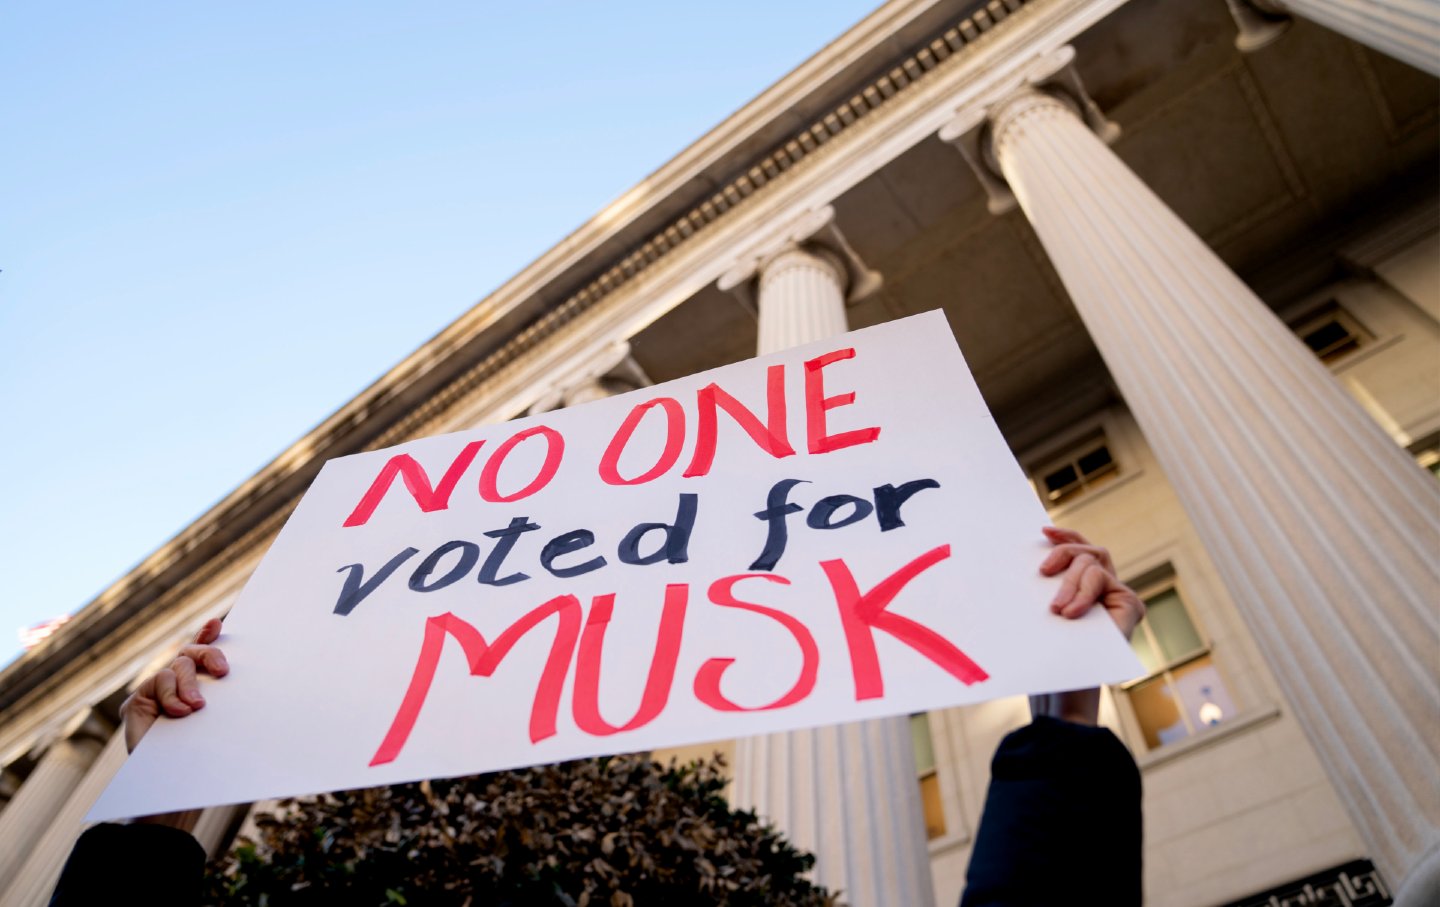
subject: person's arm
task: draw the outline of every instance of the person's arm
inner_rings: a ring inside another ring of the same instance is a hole
[[[1128,640],[1144,615],[1145,606],[1136,594],[1117,578],[1111,556],[1107,549],[1091,544],[1078,532],[1057,527],[1043,527],[1043,532],[1054,547],[1040,565],[1040,574],[1047,576],[1061,576],[1061,582],[1050,605],[1051,612],[1070,619],[1079,619],[1097,605],[1104,609]],[[1051,717],[1093,726],[1097,723],[1100,691],[1097,687],[1082,690],[1056,692],[1030,696],[1031,715]]]
[[[198,905],[206,854],[190,832],[198,813],[188,811],[138,818],[128,825],[105,823],[90,828],[78,839],[63,869],[50,901],[51,907],[72,907],[108,903],[144,903],[148,905]],[[222,651],[212,645],[220,635],[221,621],[211,620],[169,665],[144,680],[120,707],[127,748],[131,753],[161,714],[174,718],[183,718],[206,705],[197,681],[200,672],[223,678],[230,670]]]
[[[1014,907],[1071,903],[1093,903],[1128,907],[1141,904],[1142,817],[1140,773],[1128,751],[1108,729],[1096,727],[1100,692],[1098,688],[1031,696],[1033,723],[1006,736],[995,753],[984,811],[972,851],[961,907]],[[1144,606],[1136,594],[1117,579],[1109,553],[1072,531],[1048,527],[1043,531],[1055,547],[1039,567],[1043,575],[1062,577],[1051,607],[1052,612],[1076,620],[1099,604],[1128,638],[1144,614]]]
[[[194,837],[185,830],[162,824],[119,824],[103,823],[90,828],[78,839],[65,865],[50,901],[51,907],[89,907],[100,904],[139,904],[180,907],[199,904],[206,854]]]

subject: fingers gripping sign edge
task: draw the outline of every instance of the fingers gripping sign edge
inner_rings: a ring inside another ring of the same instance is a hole
[[[127,749],[132,752],[160,715],[175,718],[186,717],[206,704],[200,690],[199,675],[203,673],[219,679],[229,673],[228,661],[220,649],[212,645],[221,636],[221,619],[211,618],[195,635],[194,642],[186,644],[170,663],[144,679],[124,701],[120,709]]]
[[[1041,531],[1054,547],[1041,563],[1040,572],[1047,577],[1062,574],[1060,587],[1050,605],[1051,612],[1070,619],[1082,617],[1096,604],[1102,606],[1124,636],[1129,639],[1135,628],[1145,615],[1145,604],[1132,589],[1119,579],[1110,552],[1106,548],[1091,544],[1084,535],[1074,530],[1046,525]]]

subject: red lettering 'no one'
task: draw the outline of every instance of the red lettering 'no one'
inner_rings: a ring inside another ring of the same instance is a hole
[[[481,440],[468,443],[447,469],[438,485],[432,488],[428,475],[422,466],[409,454],[394,455],[388,460],[356,507],[343,523],[344,528],[362,525],[369,520],[399,474],[405,486],[422,511],[427,513],[448,508],[449,499],[461,476],[468,468],[485,442]]]
[[[685,414],[683,408],[676,399],[668,397],[659,397],[637,405],[631,409],[606,448],[599,465],[599,475],[604,482],[611,485],[637,485],[651,481],[669,471],[677,461],[681,453],[685,438]],[[656,462],[650,469],[631,479],[622,478],[618,470],[618,460],[647,411],[657,406],[663,409],[666,419],[666,440],[664,448]]]
[[[795,451],[788,439],[783,365],[776,364],[767,368],[767,420],[764,424],[746,407],[716,383],[705,386],[697,394],[698,420],[696,448],[690,464],[683,474],[686,478],[706,475],[712,467],[718,444],[718,410],[723,408],[763,451],[778,459],[794,455]]]
[[[821,454],[856,445],[874,442],[880,434],[880,427],[871,427],[832,434],[828,433],[826,412],[832,408],[854,404],[857,395],[853,391],[825,397],[823,369],[832,364],[853,358],[856,354],[854,348],[845,348],[808,360],[804,364],[807,434],[807,448],[810,454]]]
[[[479,493],[485,501],[493,503],[508,503],[528,497],[546,485],[554,477],[562,459],[565,445],[563,437],[553,429],[540,425],[517,433],[498,447],[483,467],[479,482]],[[543,437],[547,444],[546,458],[534,479],[520,490],[508,495],[501,494],[497,489],[498,474],[508,454],[519,444],[529,438],[537,435]]]

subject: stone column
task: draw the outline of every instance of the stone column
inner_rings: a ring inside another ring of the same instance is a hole
[[[1247,0],[1266,19],[1277,13],[1288,13],[1310,20],[1380,52],[1434,75],[1440,75],[1440,5],[1432,0]],[[1246,24],[1241,22],[1242,35]]]
[[[736,740],[732,804],[753,811],[778,826],[797,847],[816,854],[815,879],[855,907],[933,905],[933,882],[908,719],[903,716]],[[757,306],[760,355],[846,332],[845,302],[877,289],[880,275],[866,270],[835,228],[829,208],[805,216],[719,281],[721,290],[738,290]]]
[[[0,814],[3,814],[4,809],[22,786],[23,777],[10,767],[0,770]]]
[[[0,817],[0,884],[13,879],[84,777],[110,735],[110,730],[94,714],[80,717],[48,748]]]
[[[243,803],[233,805],[210,807],[200,811],[191,833],[205,850],[208,856],[212,859],[219,855],[222,847],[229,843],[229,832],[251,809],[253,804]]]
[[[127,754],[123,732],[114,732],[78,784],[66,789],[67,798],[55,812],[46,817],[48,824],[35,842],[33,849],[0,895],[0,904],[4,907],[44,907],[48,902],[61,870],[84,826],[84,816],[124,762]]]
[[[1397,447],[1263,302],[1098,138],[1079,114],[1084,104],[1032,86],[1052,84],[1072,54],[1067,48],[1036,65],[1025,86],[989,108],[989,156],[1031,222],[1128,404],[1192,520],[1378,866],[1403,895],[1433,883],[1440,836],[1440,706],[1436,654],[1440,649],[1440,487]],[[971,125],[957,121],[941,137],[955,142]]]

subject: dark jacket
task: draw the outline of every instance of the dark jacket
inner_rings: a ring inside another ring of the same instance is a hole
[[[992,778],[968,871],[968,883],[960,907],[1049,907],[1070,904],[1102,904],[1112,907],[1137,907],[1141,902],[1141,792],[1139,772],[1125,747],[1107,730],[1043,717],[1004,738],[992,762]],[[155,907],[199,904],[205,853],[188,833],[159,825],[97,825],[81,836],[65,867],[51,902],[52,907],[118,903],[137,896]]]
[[[1139,771],[1128,751],[1109,730],[1043,717],[1005,737],[990,766],[992,777],[970,861],[961,907],[1036,907],[1040,905],[1103,904],[1112,907],[1138,907],[1142,901],[1141,849],[1142,845],[1141,785]]]
[[[199,903],[206,855],[199,843],[187,832],[163,825],[143,824],[122,825],[101,824],[88,829],[78,840],[64,868],[50,903],[54,907],[132,903],[142,903],[151,907],[190,907]]]

